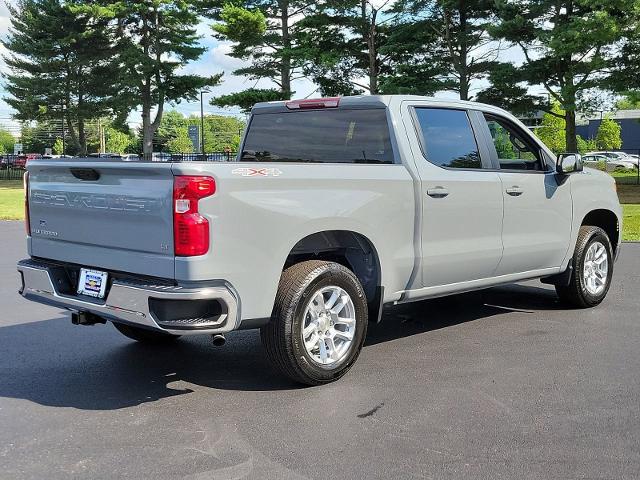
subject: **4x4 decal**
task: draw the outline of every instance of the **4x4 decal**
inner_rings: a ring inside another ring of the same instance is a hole
[[[271,176],[276,177],[280,176],[283,172],[277,168],[253,168],[241,167],[243,168],[238,168],[232,171],[232,174],[236,175],[240,175],[244,177],[262,176],[265,177]]]

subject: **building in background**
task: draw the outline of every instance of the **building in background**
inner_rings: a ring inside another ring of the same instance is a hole
[[[621,150],[625,151],[630,150],[640,150],[640,109],[634,110],[622,110],[610,113],[606,112],[602,112],[597,118],[580,118],[577,127],[577,134],[586,139],[592,139],[596,137],[602,118],[607,117],[612,119],[618,123],[621,127],[622,146]]]

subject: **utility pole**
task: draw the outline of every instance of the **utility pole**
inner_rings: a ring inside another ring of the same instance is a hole
[[[204,109],[203,96],[204,90],[200,90],[201,116],[201,152],[204,158],[205,154],[205,143],[204,122]]]
[[[206,161],[205,142],[205,132],[204,111],[204,107],[203,94],[211,91],[207,89],[203,89],[200,91],[201,121],[201,152],[205,161]]]
[[[64,102],[61,106],[62,118],[62,156],[65,157],[66,153],[66,147],[65,138],[66,134],[65,125],[65,107]]]
[[[100,145],[99,148],[99,153],[106,153],[106,144],[105,133],[105,129],[102,124],[101,119],[102,118],[98,118],[98,132]]]

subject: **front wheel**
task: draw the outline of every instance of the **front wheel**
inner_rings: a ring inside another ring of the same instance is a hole
[[[605,231],[599,227],[589,226],[581,226],[573,258],[573,270],[569,284],[565,286],[556,286],[556,290],[561,300],[578,308],[586,308],[595,306],[601,303],[606,296],[610,287],[613,271],[613,253],[611,243]]]
[[[358,278],[348,269],[337,263],[322,261],[306,261],[290,267],[282,273],[271,320],[261,331],[261,339],[270,359],[285,375],[298,382],[309,385],[319,385],[335,381],[344,375],[355,362],[360,352],[366,336],[368,315],[367,299]]]

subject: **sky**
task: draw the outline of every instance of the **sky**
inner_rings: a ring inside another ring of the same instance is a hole
[[[204,95],[205,112],[212,114],[237,115],[240,111],[231,109],[222,109],[209,104],[210,97],[240,91],[250,87],[265,88],[276,87],[270,81],[266,80],[257,81],[232,75],[233,70],[246,66],[246,62],[227,56],[232,46],[229,42],[222,42],[214,38],[210,26],[211,21],[205,21],[198,26],[198,33],[201,37],[201,43],[207,50],[198,61],[190,63],[184,70],[185,73],[193,73],[201,75],[212,75],[224,72],[222,83]],[[3,86],[0,82],[0,127],[8,128],[16,134],[19,130],[19,125],[11,119],[12,109],[1,99],[5,94]],[[292,83],[296,98],[304,98],[315,95],[316,87],[313,83],[307,80],[299,80]],[[182,102],[176,105],[169,105],[167,109],[175,109],[186,115],[196,114],[200,115],[200,102]],[[10,16],[4,1],[0,1],[0,38],[6,37],[10,26]],[[504,60],[519,61],[519,52],[512,49],[504,52]],[[132,127],[138,126],[141,121],[140,111],[130,113],[129,121]],[[455,92],[441,92],[436,96],[443,97],[457,98]],[[0,59],[0,72],[4,72],[6,68],[4,62]],[[0,44],[0,55],[7,54],[6,49]],[[10,4],[15,4],[17,0],[8,0]],[[485,86],[477,83],[476,88]],[[384,0],[374,0],[375,4]]]
[[[204,94],[205,113],[232,115],[237,115],[240,111],[232,109],[223,109],[208,104],[212,96],[226,94],[243,90],[250,87],[267,88],[276,86],[267,80],[252,81],[243,77],[232,76],[232,72],[237,69],[246,66],[246,62],[225,55],[230,51],[230,43],[217,40],[213,37],[210,25],[211,21],[201,23],[198,27],[198,34],[202,37],[200,42],[207,50],[198,61],[192,62],[184,69],[185,73],[197,74],[207,76],[225,72],[221,85],[211,89],[211,93]],[[1,98],[5,96],[4,86],[0,83],[0,126],[8,127],[12,132],[17,132],[18,127],[17,123],[11,120],[12,110]],[[316,88],[311,81],[302,80],[294,82],[293,87],[296,98],[303,98],[312,94]],[[0,0],[0,37],[5,38],[8,33],[10,25],[10,14],[4,2]],[[196,114],[200,116],[200,106],[199,102],[184,102],[174,105],[169,105],[168,109],[175,109],[186,115]],[[129,121],[132,126],[137,126],[141,121],[140,111],[131,113]],[[0,72],[5,72],[6,66],[0,58]],[[6,49],[0,44],[0,55],[7,54]],[[17,0],[8,0],[10,4],[15,4]]]

